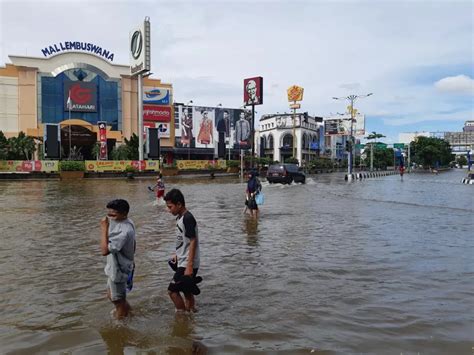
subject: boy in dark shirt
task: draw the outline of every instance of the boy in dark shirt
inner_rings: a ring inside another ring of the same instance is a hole
[[[175,306],[177,311],[195,311],[195,301],[194,296],[200,292],[196,285],[198,278],[196,278],[200,262],[200,256],[197,224],[193,215],[186,209],[184,196],[179,189],[172,189],[165,195],[164,199],[169,210],[176,218],[177,222],[176,227],[177,236],[176,245],[176,252],[172,255],[172,260],[177,267],[173,278],[168,288],[168,293]],[[184,301],[180,293],[181,291],[184,295]]]

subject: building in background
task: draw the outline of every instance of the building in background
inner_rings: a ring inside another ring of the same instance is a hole
[[[463,127],[462,131],[456,132],[421,132],[403,133],[399,134],[399,139],[400,143],[408,144],[416,139],[416,137],[422,136],[440,138],[446,140],[450,144],[453,154],[460,155],[464,155],[471,151],[474,151],[474,121],[466,121]]]
[[[65,42],[42,49],[44,57],[9,56],[11,63],[0,69],[0,130],[8,137],[17,136],[19,132],[35,137],[38,142],[42,141],[46,124],[56,124],[60,126],[61,146],[64,157],[69,154],[69,137],[72,146],[78,148],[85,159],[92,159],[92,149],[98,140],[99,127],[98,122],[106,122],[106,132],[107,146],[109,153],[116,144],[120,144],[131,137],[133,133],[138,134],[137,78],[130,78],[130,66],[113,64],[113,53],[89,43],[75,42]],[[172,94],[172,85],[163,83],[157,79],[144,78],[144,117],[145,127],[159,127],[162,132],[161,146],[172,146],[174,142]],[[67,105],[70,97],[71,105]],[[71,47],[77,50],[70,51]]]
[[[351,115],[348,113],[342,115],[330,116],[324,118],[324,127],[325,149],[324,154],[333,160],[340,161],[347,158],[346,143],[349,139],[351,130]],[[352,134],[354,138],[354,143],[358,144],[365,134],[365,115],[357,113],[354,118],[352,129]]]
[[[256,152],[261,157],[267,157],[274,161],[284,162],[288,158],[292,157],[293,151],[293,114],[287,113],[283,114],[266,114],[261,117],[258,132],[256,132]],[[301,165],[319,156],[321,151],[324,151],[322,136],[323,130],[322,118],[306,115],[302,113],[296,113],[295,118],[296,154],[296,158]]]

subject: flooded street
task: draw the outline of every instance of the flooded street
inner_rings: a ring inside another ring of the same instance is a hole
[[[177,317],[167,294],[167,286],[173,274],[166,263],[175,246],[175,221],[164,205],[154,205],[154,195],[147,188],[154,180],[21,181],[0,181],[1,264],[0,303],[0,353],[31,354],[35,353],[114,354],[131,353],[190,354],[193,350],[215,354],[255,353],[308,354],[366,353],[375,354],[471,354],[474,341],[474,186],[460,184],[465,171],[453,171],[437,175],[408,173],[401,182],[398,175],[346,183],[340,174],[310,176],[305,185],[273,185],[263,182],[265,200],[258,222],[243,214],[245,186],[233,178],[169,178],[165,180],[167,190],[176,186],[184,192],[187,206],[198,222],[201,247],[201,294],[197,298],[198,314]],[[136,270],[134,288],[128,297],[134,316],[125,323],[115,323],[109,314],[113,306],[105,297],[106,277],[103,271],[105,259],[99,252],[99,222],[110,199],[126,198],[131,204],[130,217],[137,226]]]

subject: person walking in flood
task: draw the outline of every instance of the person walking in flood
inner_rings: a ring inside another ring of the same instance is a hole
[[[176,231],[177,235],[176,242],[176,249],[171,259],[170,265],[174,264],[176,269],[168,288],[169,295],[175,306],[176,312],[185,311],[196,312],[194,295],[198,295],[200,291],[196,284],[202,279],[196,276],[200,265],[200,253],[198,231],[197,223],[193,215],[186,208],[184,196],[180,190],[176,189],[172,189],[165,195],[164,199],[171,214],[176,217]],[[183,292],[184,300],[181,295]]]
[[[250,212],[251,216],[257,218],[259,213],[258,206],[255,199],[256,195],[261,191],[262,187],[260,182],[257,176],[257,172],[252,170],[248,175],[249,179],[247,183],[246,194],[246,199],[245,204]]]
[[[401,179],[402,181],[403,179],[403,174],[404,176],[405,169],[403,165],[400,165],[399,170],[400,175]]]
[[[126,293],[132,289],[133,285],[133,275],[135,266],[134,261],[134,256],[136,248],[135,229],[134,223],[128,217],[130,207],[127,201],[122,199],[117,199],[109,202],[106,206],[108,210],[107,215],[100,221],[101,229],[101,236],[100,247],[102,255],[107,257],[107,262],[104,271],[108,277],[107,286],[107,294],[109,299],[115,306],[114,314],[117,319],[121,319],[129,315],[131,308],[126,299]]]
[[[157,178],[157,183],[151,189],[149,186],[149,190],[151,191],[155,191],[156,189],[156,200],[157,202],[161,200],[160,199],[164,197],[165,193],[165,185],[163,181],[162,174],[160,173]]]

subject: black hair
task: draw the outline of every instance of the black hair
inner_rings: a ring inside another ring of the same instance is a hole
[[[176,205],[176,204],[181,203],[182,206],[185,207],[185,201],[184,196],[180,190],[178,189],[171,189],[164,197],[164,201],[170,202]]]
[[[127,215],[129,212],[130,208],[129,204],[126,200],[122,199],[116,199],[107,203],[106,207],[110,209],[112,209],[122,214]]]

